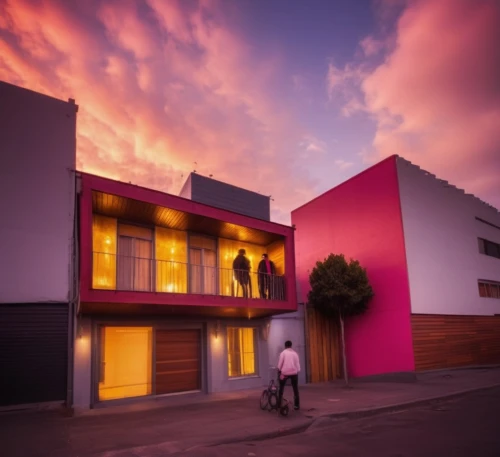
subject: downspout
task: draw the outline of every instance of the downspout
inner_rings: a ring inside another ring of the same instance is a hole
[[[68,309],[68,347],[67,351],[68,355],[67,378],[66,410],[69,415],[73,415],[74,391],[73,393],[74,374],[75,327],[79,304],[79,239],[78,216],[79,212],[78,197],[78,178],[75,170],[70,170],[70,173],[74,173],[75,181],[73,225],[72,244],[71,249],[72,255],[70,269],[71,267],[72,278],[70,294],[70,299]]]
[[[310,360],[309,351],[309,330],[308,325],[307,306],[307,302],[303,303],[299,303],[303,305],[304,319],[304,326],[305,348],[305,365],[306,383],[311,383],[310,376],[310,368],[309,364]]]

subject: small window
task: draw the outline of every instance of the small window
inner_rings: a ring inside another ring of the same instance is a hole
[[[487,240],[486,239],[478,238],[478,242],[479,252],[488,256],[499,258],[500,258],[500,244]]]
[[[257,375],[256,364],[256,356],[255,352],[256,346],[256,329],[252,328],[228,328],[227,334],[228,354],[228,373],[229,377],[239,377]]]
[[[479,293],[480,297],[483,297],[500,299],[500,282],[489,281],[479,280],[478,283]]]

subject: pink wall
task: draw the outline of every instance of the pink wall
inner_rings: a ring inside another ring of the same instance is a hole
[[[358,260],[367,270],[375,295],[366,314],[349,320],[346,325],[346,343],[348,370],[351,376],[365,376],[393,372],[414,371],[414,363],[410,315],[410,299],[398,186],[395,156],[392,156],[292,212],[292,222],[296,227],[295,242],[297,277],[300,294],[298,302],[306,302],[309,289],[308,277],[317,260],[325,259],[330,253],[343,254]]]
[[[297,311],[294,248],[294,231],[291,227],[258,219],[216,208],[173,195],[84,173],[82,173],[82,183],[80,197],[80,294],[82,302],[174,304],[181,306],[226,306],[256,308],[272,308],[278,311]],[[187,294],[180,297],[178,294],[92,290],[92,190],[100,191],[137,200],[208,217],[239,225],[282,235],[285,237],[285,265],[287,298],[286,302],[270,302],[262,300]]]

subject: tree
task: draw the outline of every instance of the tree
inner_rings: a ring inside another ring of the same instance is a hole
[[[374,295],[365,270],[357,260],[350,259],[348,263],[343,254],[337,255],[331,254],[323,261],[318,261],[312,271],[309,278],[311,289],[308,295],[308,301],[324,315],[338,318],[340,323],[344,378],[346,385],[348,385],[348,378],[345,347],[344,322],[345,318],[362,314],[368,309],[368,305]]]

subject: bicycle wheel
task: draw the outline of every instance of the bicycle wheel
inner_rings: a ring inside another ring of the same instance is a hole
[[[269,394],[268,390],[264,390],[261,395],[260,400],[260,408],[263,410],[267,409],[269,402]]]
[[[276,393],[277,392],[270,392],[272,393],[268,394],[268,402],[269,408],[270,410],[277,409],[278,401],[278,397]]]

